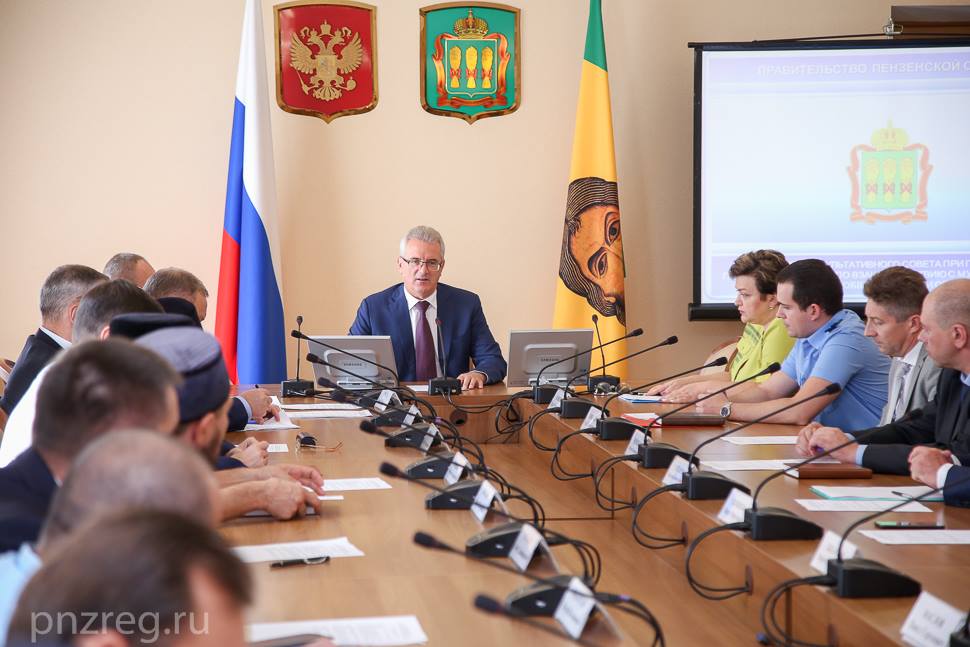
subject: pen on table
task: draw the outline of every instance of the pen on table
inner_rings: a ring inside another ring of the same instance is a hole
[[[323,555],[325,556],[302,558],[271,562],[270,567],[274,569],[300,565],[314,565],[327,563],[330,559],[330,555]]]
[[[899,491],[891,490],[891,492],[890,493],[901,498],[906,499],[914,499],[915,497],[906,493]]]

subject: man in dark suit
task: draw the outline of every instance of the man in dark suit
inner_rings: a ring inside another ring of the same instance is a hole
[[[112,430],[133,427],[172,433],[180,419],[176,387],[181,378],[162,358],[148,350],[120,340],[85,341],[68,351],[59,361],[51,365],[39,390],[31,446],[0,471],[0,552],[17,548],[25,541],[35,541],[54,494],[69,472],[73,459],[93,440]]]
[[[398,267],[404,282],[364,298],[349,332],[353,335],[391,335],[395,358],[400,377],[403,381],[426,381],[437,376],[458,376],[463,389],[480,388],[487,384],[501,381],[506,375],[507,365],[485,319],[479,297],[471,292],[439,283],[444,266],[444,243],[440,234],[431,227],[419,226],[410,230],[401,241]]]
[[[935,397],[915,415],[881,427],[864,441],[867,445],[864,455],[864,465],[878,472],[907,474],[934,487],[943,486],[956,461],[963,465],[970,465],[970,279],[957,279],[942,284],[928,295],[923,306],[920,339],[930,357],[942,368]],[[810,446],[815,444],[816,437],[827,428],[823,428],[814,432],[807,441]]]
[[[81,299],[94,285],[107,280],[105,276],[92,268],[81,265],[64,265],[54,269],[44,282],[40,294],[41,325],[37,332],[29,336],[17,360],[0,401],[0,408],[9,416],[37,375],[54,357],[61,350],[70,346],[72,325]]]

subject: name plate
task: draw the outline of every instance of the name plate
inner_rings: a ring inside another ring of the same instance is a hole
[[[831,559],[835,559],[837,556],[838,547],[841,540],[841,536],[827,529],[815,552],[811,561],[811,567],[815,570],[823,574],[827,573],[827,562]],[[843,544],[842,551],[843,558],[852,558],[857,554],[858,550],[856,545],[848,541]]]
[[[465,469],[469,464],[468,459],[460,452],[456,451],[452,460],[444,476],[443,480],[450,485],[458,481],[461,477]]]
[[[920,595],[906,619],[901,629],[901,636],[906,643],[915,647],[945,647],[949,644],[950,634],[960,629],[966,621],[966,613],[953,607],[947,603],[924,590]]]
[[[418,407],[414,404],[412,404],[403,420],[403,425],[412,425],[415,419],[420,413]]]
[[[661,482],[665,485],[671,485],[683,483],[683,475],[688,472],[690,464],[687,459],[677,455],[670,464],[666,473]]]
[[[595,601],[589,588],[577,577],[573,577],[570,581],[568,587],[554,613],[554,618],[572,639],[577,639],[581,636],[590,615],[595,605]]]
[[[471,511],[474,517],[480,522],[484,521],[492,502],[497,495],[497,491],[490,481],[483,481],[475,496],[473,505],[471,507]]]
[[[511,560],[520,571],[526,571],[534,556],[537,548],[544,542],[543,536],[536,528],[529,524],[524,524],[518,534],[509,554]]]
[[[592,429],[596,427],[596,421],[603,417],[604,413],[603,410],[591,405],[588,411],[580,426],[580,430]]]
[[[744,515],[746,510],[751,508],[753,501],[752,496],[734,487],[727,497],[718,515],[718,519],[725,524],[744,522]]]
[[[624,452],[625,455],[634,455],[639,453],[640,447],[646,443],[646,436],[644,431],[640,430],[636,430],[632,435],[628,444]]]
[[[566,397],[566,392],[563,388],[559,388],[554,395],[549,404],[547,408],[554,408],[559,407],[562,401]]]
[[[400,401],[396,393],[392,390],[388,389],[384,389],[380,394],[377,401],[373,407],[382,413],[387,407],[387,405],[393,402],[400,405]]]
[[[433,424],[429,424],[428,428],[420,444],[421,450],[426,452],[431,446],[435,438],[441,436],[439,429]]]

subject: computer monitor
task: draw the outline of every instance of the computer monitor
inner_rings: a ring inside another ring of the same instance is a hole
[[[376,389],[373,383],[355,377],[352,373],[385,386],[396,386],[394,374],[373,364],[382,364],[396,372],[397,369],[390,336],[312,336],[308,344],[308,352],[313,353],[333,366],[313,364],[315,379],[325,378],[348,390]],[[317,342],[321,342],[341,350],[328,348]],[[367,360],[372,363],[351,356],[351,354]]]
[[[543,368],[565,358],[590,349],[592,345],[593,329],[547,329],[545,330],[514,330],[510,333],[508,379],[508,386],[534,386],[538,374]],[[566,384],[573,378],[587,371],[590,364],[590,356],[588,353],[577,358],[571,359],[551,367],[542,374],[542,383]]]

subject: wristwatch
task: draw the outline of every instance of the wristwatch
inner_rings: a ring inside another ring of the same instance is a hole
[[[729,418],[731,414],[732,407],[732,403],[728,402],[721,407],[720,411],[720,415],[724,418]]]

